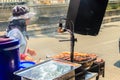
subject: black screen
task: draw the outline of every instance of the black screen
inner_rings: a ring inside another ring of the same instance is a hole
[[[77,33],[87,35],[97,35],[99,32],[102,21],[105,13],[108,1],[109,0],[71,0],[69,6],[67,16],[67,18],[73,21],[74,25],[74,31]],[[67,27],[69,27],[68,25]]]

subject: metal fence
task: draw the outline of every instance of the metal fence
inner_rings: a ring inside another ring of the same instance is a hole
[[[9,16],[10,18],[11,13],[11,9],[16,5],[21,5],[26,4],[26,0],[0,0],[0,21],[3,21],[8,20]]]
[[[0,8],[8,7],[12,7],[12,6],[20,4],[24,4],[28,1],[24,0],[0,0]]]
[[[0,0],[1,3],[12,2],[23,2],[27,0]]]

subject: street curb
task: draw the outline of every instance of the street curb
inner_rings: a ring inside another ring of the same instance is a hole
[[[28,31],[28,35],[33,36],[31,35],[42,34],[46,34],[47,32],[47,34],[51,32],[56,32],[58,27],[58,24],[56,24],[44,25],[40,26],[36,24],[37,25],[31,25],[26,28],[28,28],[27,33]]]
[[[27,31],[30,36],[33,35],[40,34],[44,34],[57,31],[58,25],[58,23],[54,23],[56,24],[50,24],[42,25],[44,24],[40,25],[35,24],[37,25],[30,25],[27,27]],[[104,24],[112,22],[120,21],[120,15],[114,15],[116,16],[112,16],[104,17],[103,20],[102,24]],[[4,24],[4,26],[0,28],[0,31],[3,32],[4,32],[6,28],[5,28],[8,24],[8,22],[0,22]]]
[[[37,27],[36,29],[34,25],[34,27],[30,26],[32,27],[29,27],[28,31],[29,35],[43,34],[44,34],[57,31],[58,25],[59,24],[49,24],[51,25],[43,26],[35,26]],[[104,24],[112,22],[120,21],[120,15],[118,16],[119,15],[116,16],[104,17],[102,24]],[[31,28],[31,29],[30,30],[30,28]]]
[[[116,16],[112,16],[104,17],[102,24],[103,22],[103,24],[113,22],[120,21],[120,15],[114,15]]]

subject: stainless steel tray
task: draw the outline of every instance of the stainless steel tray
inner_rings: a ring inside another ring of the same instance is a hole
[[[34,80],[59,80],[56,78],[59,78],[64,75],[74,70],[79,67],[81,66],[75,66],[65,63],[67,62],[63,63],[65,62],[61,62],[54,60],[49,60],[47,61],[46,61],[42,63],[36,65],[25,69],[14,72],[14,74],[25,78],[27,79]]]

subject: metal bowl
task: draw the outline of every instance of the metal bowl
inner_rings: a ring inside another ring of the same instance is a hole
[[[93,65],[93,61],[88,61],[90,62],[82,63],[81,64],[84,68],[88,68],[92,66]]]
[[[87,68],[91,67],[96,59],[98,57],[94,57],[96,58],[88,59],[89,60],[79,62],[80,65],[81,63],[82,67]]]

